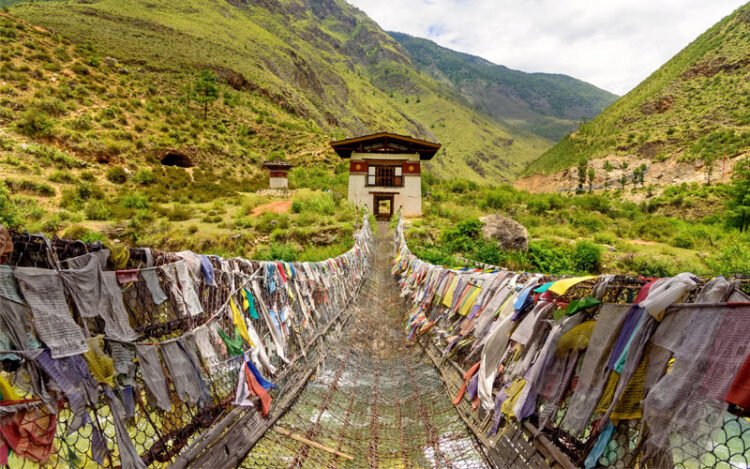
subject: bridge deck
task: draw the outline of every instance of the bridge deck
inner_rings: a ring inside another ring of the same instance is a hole
[[[476,441],[456,412],[442,380],[429,360],[418,346],[408,346],[405,339],[403,302],[399,299],[397,287],[389,271],[393,249],[390,243],[387,224],[381,222],[378,231],[373,272],[363,285],[357,310],[345,326],[339,341],[327,351],[322,365],[314,379],[309,382],[293,406],[276,424],[281,433],[274,428],[267,432],[244,458],[241,468],[423,468],[427,467],[482,468],[489,467]],[[299,441],[305,439],[348,455],[350,459]],[[290,431],[297,439],[287,435]]]

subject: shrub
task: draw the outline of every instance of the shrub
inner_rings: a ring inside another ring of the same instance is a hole
[[[100,200],[90,200],[86,205],[85,212],[86,218],[90,220],[103,221],[108,219],[111,215],[111,211],[108,205],[104,201]]]
[[[145,197],[135,194],[130,193],[123,196],[121,201],[122,206],[126,208],[145,209],[148,205]]]
[[[57,170],[50,173],[49,180],[53,182],[60,183],[71,184],[76,182],[76,178],[69,171],[61,170]]]
[[[600,247],[587,241],[578,241],[575,246],[575,250],[573,256],[573,266],[577,271],[592,273],[598,273],[600,267],[602,254]]]
[[[558,247],[547,240],[535,241],[530,242],[527,257],[529,263],[538,271],[553,274],[567,273],[571,271],[571,253],[569,248],[565,247]]]
[[[32,137],[46,137],[50,136],[54,133],[55,121],[47,114],[41,111],[31,109],[23,113],[20,120],[17,124],[19,131],[25,135]]]
[[[650,277],[667,277],[672,275],[674,270],[668,263],[661,259],[655,258],[647,258],[641,257],[634,260],[632,267],[636,273]]]
[[[507,210],[512,204],[516,202],[518,198],[515,192],[512,188],[500,188],[502,189],[493,190],[487,193],[485,197],[485,200],[487,207],[497,210]]]
[[[670,244],[675,247],[688,249],[694,247],[694,242],[692,237],[687,234],[683,233],[679,233],[673,237]]]
[[[181,205],[177,204],[167,212],[166,217],[171,221],[184,221],[192,218],[193,214],[192,209],[188,207]]]
[[[76,62],[71,66],[71,70],[75,73],[79,75],[88,75],[90,72],[88,67],[84,64],[80,62]]]
[[[65,103],[58,99],[45,99],[35,103],[33,107],[39,111],[46,113],[53,116],[59,116],[65,114],[67,110]]]
[[[92,119],[90,115],[84,113],[79,116],[71,121],[70,122],[70,127],[75,130],[82,131],[87,131],[92,129]]]
[[[94,243],[98,241],[106,241],[106,237],[101,233],[79,225],[72,225],[63,232],[62,236],[63,238],[80,240],[86,243]]]
[[[154,175],[150,170],[146,169],[141,169],[136,172],[133,178],[133,181],[139,184],[144,185],[148,185],[152,184],[155,180]]]
[[[257,249],[253,255],[254,258],[260,260],[276,260],[290,262],[296,261],[299,254],[300,250],[297,246],[291,243],[277,243],[273,242],[268,246],[262,246]]]
[[[14,192],[24,192],[33,194],[44,197],[51,197],[57,194],[56,193],[55,189],[51,186],[45,183],[41,183],[30,180],[19,180],[7,179],[6,183],[9,189]]]
[[[127,173],[124,168],[119,166],[115,166],[108,170],[106,176],[109,181],[116,184],[124,184],[127,180]]]
[[[17,209],[4,182],[0,181],[0,224],[9,228],[16,228],[20,223],[18,217]]]

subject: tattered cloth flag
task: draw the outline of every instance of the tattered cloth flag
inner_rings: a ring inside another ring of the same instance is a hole
[[[239,373],[238,382],[234,404],[240,406],[254,406],[249,396],[254,395],[260,397],[261,407],[261,412],[264,417],[270,412],[270,405],[272,400],[268,390],[276,387],[274,384],[264,379],[251,360],[249,360],[243,355],[243,365]]]

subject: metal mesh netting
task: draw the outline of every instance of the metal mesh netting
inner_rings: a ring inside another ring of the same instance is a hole
[[[467,468],[490,467],[472,434],[457,415],[443,382],[435,369],[418,347],[408,347],[403,330],[404,309],[393,280],[389,273],[390,243],[383,241],[387,236],[387,225],[380,224],[373,272],[363,285],[356,312],[345,327],[342,339],[328,348],[324,362],[316,378],[308,384],[294,405],[253,448],[241,464],[245,468],[420,468],[426,467]],[[310,442],[325,446],[327,450],[312,446]],[[352,458],[334,454],[331,450],[337,451]]]

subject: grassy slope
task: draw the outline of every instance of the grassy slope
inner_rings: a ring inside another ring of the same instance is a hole
[[[95,54],[88,46],[71,44],[52,34],[11,17],[0,15],[0,182],[0,223],[32,231],[95,239],[102,236],[159,249],[191,249],[207,252],[292,258],[324,258],[347,250],[355,216],[352,207],[334,194],[306,189],[296,194],[297,210],[290,214],[250,216],[252,209],[275,199],[249,193],[267,185],[267,174],[257,166],[265,159],[283,155],[304,167],[316,162],[314,173],[300,167],[292,173],[291,185],[313,189],[328,188],[339,194],[345,193],[346,179],[334,174],[334,167],[345,167],[334,157],[322,151],[329,139],[313,125],[254,93],[237,91],[222,84],[220,100],[212,104],[207,121],[195,104],[187,106],[182,88],[193,79],[192,73],[152,70],[137,71],[138,65],[91,59]],[[183,148],[198,166],[188,169],[164,168],[158,163],[166,148]],[[127,172],[121,179],[107,177],[116,167]]]
[[[440,264],[462,265],[457,256],[518,270],[573,274],[592,273],[633,273],[661,277],[687,271],[708,277],[715,274],[731,275],[750,269],[750,233],[726,228],[724,224],[724,204],[727,186],[706,186],[697,184],[673,186],[660,195],[638,205],[624,199],[628,190],[617,190],[599,194],[564,195],[551,193],[533,194],[508,186],[484,187],[457,181],[427,180],[427,188],[431,195],[424,203],[424,217],[410,222],[406,234],[411,248],[423,258]],[[483,242],[480,236],[454,243],[444,237],[462,223],[491,213],[498,213],[512,218],[528,229],[531,249],[525,254],[499,251],[494,243]],[[581,258],[577,251],[582,242],[602,253],[599,268],[583,269],[576,265]]]
[[[592,118],[615,100],[617,96],[584,82],[565,75],[538,73],[526,73],[491,63],[481,58],[442,47],[431,41],[399,33],[390,33],[408,52],[416,64],[437,79],[447,82],[474,106],[501,121],[511,122],[518,127],[556,141],[576,128],[582,118]]]
[[[446,145],[446,156],[436,159],[433,170],[440,175],[455,175],[476,180],[509,180],[551,143],[547,140],[484,117],[464,104],[449,88],[418,72],[402,48],[365,15],[342,1],[327,0],[308,4],[293,0],[263,4],[237,1],[238,6],[220,0],[153,3],[143,0],[103,0],[89,4],[65,2],[24,4],[13,7],[12,13],[30,21],[50,28],[77,42],[90,42],[94,47],[94,54],[142,64],[143,68],[174,72],[208,66],[225,68],[240,73],[247,81],[247,88],[277,104],[321,131],[338,137],[388,129],[439,140]],[[514,142],[509,146],[497,146],[499,141]]]
[[[750,4],[747,4],[709,29],[635,88],[573,134],[565,138],[529,166],[525,174],[548,174],[573,166],[583,157],[596,158],[609,154],[636,155],[658,161],[670,158],[689,160],[700,158],[706,155],[721,156],[726,149],[728,157],[750,149],[750,61],[747,56],[750,45]]]

